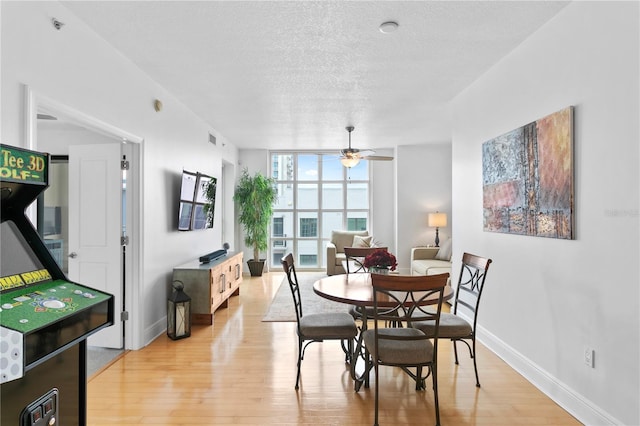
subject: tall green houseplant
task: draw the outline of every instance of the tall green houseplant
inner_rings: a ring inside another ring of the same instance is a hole
[[[206,215],[207,221],[207,228],[213,228],[214,213],[216,193],[217,181],[214,177],[206,183],[204,187],[204,191],[205,197],[207,201],[203,208]]]
[[[244,241],[246,245],[253,248],[253,258],[247,261],[252,276],[261,276],[265,259],[260,259],[260,252],[268,249],[268,233],[271,219],[273,215],[273,205],[277,199],[277,192],[274,179],[265,177],[258,171],[252,177],[245,167],[235,190],[234,199],[239,209],[239,223],[243,226],[245,237]]]

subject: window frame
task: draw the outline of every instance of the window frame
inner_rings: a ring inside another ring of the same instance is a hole
[[[360,167],[367,167],[364,174],[361,168],[355,175],[365,175],[366,179],[351,179],[352,171],[342,166],[339,162],[339,157],[333,152],[321,151],[275,150],[269,152],[269,173],[276,181],[276,187],[285,191],[290,198],[286,207],[282,207],[277,202],[274,208],[274,216],[283,217],[290,217],[285,213],[290,213],[293,221],[293,235],[282,236],[270,235],[269,254],[272,268],[280,265],[279,258],[290,252],[294,253],[298,269],[319,270],[326,268],[326,246],[330,240],[331,230],[336,229],[336,225],[326,224],[324,214],[339,213],[341,217],[341,229],[348,229],[348,223],[350,219],[363,220],[367,223],[366,229],[370,230],[372,222],[372,190],[371,163],[362,159]],[[342,197],[342,206],[338,208],[323,208],[323,187],[327,184],[341,185]],[[307,208],[298,205],[299,185],[315,185],[316,185],[317,202],[315,207]],[[311,179],[307,176],[299,180],[299,156],[318,156],[315,165],[317,174],[315,179]],[[361,184],[366,192],[362,195],[366,198],[366,207],[350,208],[348,202],[349,184]],[[339,165],[341,172],[340,179],[323,179],[323,161],[334,161]],[[308,237],[301,235],[302,231],[301,219],[309,219],[308,213],[315,213],[316,227],[316,236]],[[300,262],[301,256],[317,255],[317,264],[312,266]],[[310,241],[316,241],[315,247],[316,253],[301,253],[300,246],[308,245]],[[364,217],[353,218],[353,214],[363,213]],[[283,234],[287,226],[282,224]],[[272,219],[271,228],[274,231],[274,223]],[[334,229],[323,229],[330,226]]]

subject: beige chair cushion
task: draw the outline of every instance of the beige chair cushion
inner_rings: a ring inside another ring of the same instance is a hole
[[[315,337],[328,339],[333,338],[337,339],[342,338],[354,338],[357,334],[357,328],[353,317],[347,313],[320,313],[316,314],[303,315],[300,319],[300,330],[304,337],[311,338]]]
[[[451,313],[441,313],[440,321],[439,336],[441,338],[457,338],[470,337],[472,333],[472,327],[467,321],[458,316]],[[435,331],[435,321],[422,321],[420,322],[413,322],[412,326],[420,330],[429,336],[433,336]]]
[[[363,340],[367,349],[383,363],[414,365],[419,364],[423,364],[432,361],[433,357],[433,344],[428,340],[400,340],[378,339],[379,347],[375,348],[375,329],[368,329],[363,334]],[[403,337],[424,335],[420,330],[409,328],[383,328],[378,330],[380,335],[403,336]]]

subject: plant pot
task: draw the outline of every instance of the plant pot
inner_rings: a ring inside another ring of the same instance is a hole
[[[265,259],[255,260],[251,259],[253,260],[247,260],[247,264],[249,268],[250,274],[253,277],[258,277],[262,276],[262,275],[264,268]]]

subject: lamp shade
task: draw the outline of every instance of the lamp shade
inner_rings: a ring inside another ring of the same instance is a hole
[[[446,213],[441,213],[438,212],[434,213],[429,213],[428,216],[428,226],[431,227],[443,227],[447,225],[447,217]]]

